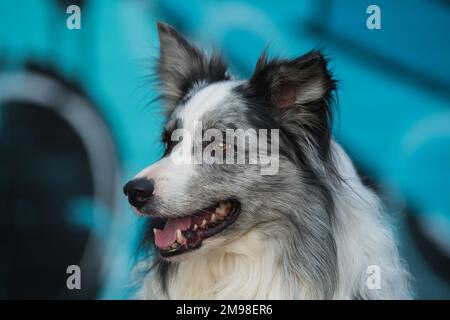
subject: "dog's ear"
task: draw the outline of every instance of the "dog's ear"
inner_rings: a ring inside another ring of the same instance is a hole
[[[218,55],[214,55],[209,58],[206,54],[183,38],[176,30],[167,24],[158,22],[157,26],[159,35],[160,45],[160,54],[158,64],[158,72],[162,96],[166,102],[167,112],[170,113],[176,105],[189,91],[195,84],[205,82],[210,83],[228,79],[227,70],[227,66]]]
[[[327,66],[327,61],[320,51],[314,50],[304,55],[292,60],[273,60],[269,61],[265,51],[261,56],[258,61],[253,75],[250,81],[251,88],[265,94],[280,111],[293,107],[301,108],[301,106],[306,104],[329,99],[333,91],[336,87],[336,82],[333,78]]]
[[[264,52],[259,59],[253,75],[249,81],[249,88],[253,93],[267,101],[276,115],[280,120],[280,125],[297,134],[303,136],[307,133],[307,144],[314,142],[316,146],[323,147],[326,153],[329,146],[331,137],[331,104],[337,84],[328,68],[326,59],[320,51],[315,50],[292,60],[269,60]]]

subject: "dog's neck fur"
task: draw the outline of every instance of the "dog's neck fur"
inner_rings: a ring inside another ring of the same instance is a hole
[[[168,295],[172,298],[180,298],[197,299],[201,298],[212,299],[279,299],[289,297],[288,290],[282,278],[281,262],[270,242],[262,240],[258,233],[254,231],[246,234],[238,240],[210,253],[203,257],[196,257],[179,263],[168,285]]]
[[[196,256],[176,263],[168,280],[166,293],[161,290],[161,281],[155,281],[154,275],[148,275],[138,293],[138,298],[146,299],[153,298],[159,299],[163,298],[178,299],[289,299],[294,297],[299,298],[300,288],[296,280],[293,281],[286,276],[280,253],[271,241],[264,240],[257,231],[250,231],[238,240],[228,244],[220,249],[208,253],[203,256]]]

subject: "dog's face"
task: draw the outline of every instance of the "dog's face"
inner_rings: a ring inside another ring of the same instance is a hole
[[[282,209],[293,185],[300,186],[308,173],[308,159],[320,160],[325,156],[330,140],[328,99],[335,85],[327,69],[325,60],[319,52],[312,52],[293,60],[268,61],[264,54],[259,60],[252,78],[247,81],[237,81],[230,78],[224,63],[216,56],[209,58],[166,24],[158,24],[160,40],[160,56],[158,70],[162,96],[165,102],[167,118],[163,134],[165,153],[159,161],[144,169],[123,188],[132,206],[138,213],[151,216],[159,225],[155,228],[154,241],[162,257],[167,259],[182,258],[188,255],[212,250],[229,242],[238,240],[241,235],[251,229],[283,218]],[[270,155],[270,163],[259,161],[248,163],[255,150],[263,151]],[[230,141],[227,130],[232,130],[236,134],[237,130],[245,135],[236,135]],[[264,174],[263,170],[273,165],[274,160],[277,166],[270,174]],[[267,138],[265,148],[260,142],[262,138]],[[243,156],[244,161],[238,161],[239,151]]]

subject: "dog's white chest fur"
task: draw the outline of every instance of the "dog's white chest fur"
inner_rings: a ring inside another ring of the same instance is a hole
[[[238,241],[229,244],[221,250],[216,250],[204,256],[184,260],[180,262],[170,278],[167,288],[167,295],[160,296],[159,283],[147,283],[152,280],[147,278],[139,294],[139,298],[160,298],[181,299],[280,299],[292,297],[289,288],[282,287],[282,279],[281,264],[277,261],[275,253],[271,247],[255,233],[250,232]]]

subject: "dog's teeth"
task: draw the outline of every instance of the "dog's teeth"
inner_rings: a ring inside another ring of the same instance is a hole
[[[155,236],[156,235],[157,229],[155,228],[153,228],[153,232]]]
[[[201,227],[204,228],[206,227],[207,223],[208,222],[204,219],[202,222]]]
[[[179,229],[177,229],[176,234],[176,241],[180,244],[184,244],[186,240],[186,239],[182,234],[181,230]]]
[[[193,231],[197,231],[198,230],[198,226],[196,223],[193,228]]]
[[[216,214],[221,215],[219,216],[224,216],[226,213],[227,208],[226,207],[223,203],[220,203],[219,208],[218,206],[215,210]]]
[[[210,222],[215,222],[216,220],[216,215],[213,213],[211,216]]]

